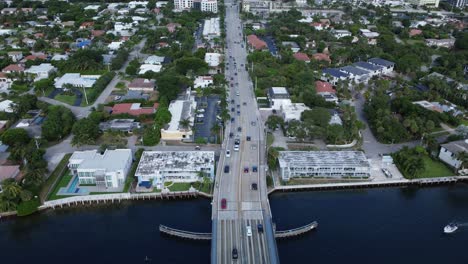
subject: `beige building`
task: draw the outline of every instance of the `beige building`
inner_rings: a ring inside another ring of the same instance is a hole
[[[439,0],[410,0],[409,2],[414,5],[420,6],[424,6],[437,7],[439,6]]]
[[[169,106],[169,110],[172,116],[171,120],[169,124],[167,124],[165,128],[161,129],[161,140],[193,140],[193,132],[191,127],[194,123],[194,118],[197,105],[194,97],[190,95],[190,91],[188,91],[185,99],[178,99],[171,102]],[[187,120],[190,125],[186,126],[181,125],[181,120]]]

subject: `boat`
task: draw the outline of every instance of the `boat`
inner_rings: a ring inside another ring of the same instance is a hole
[[[444,233],[448,233],[447,234],[455,232],[458,228],[457,224],[455,223],[449,223],[448,225],[444,227]]]

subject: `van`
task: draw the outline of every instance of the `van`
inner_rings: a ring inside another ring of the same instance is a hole
[[[252,236],[252,231],[251,226],[247,226],[247,236],[250,236],[248,237]]]

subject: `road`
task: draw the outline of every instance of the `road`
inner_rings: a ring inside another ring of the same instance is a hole
[[[39,97],[38,99],[53,105],[61,105],[66,107],[70,109],[78,119],[87,117],[90,113],[92,108],[96,108],[99,104],[103,104],[107,98],[111,95],[112,91],[120,80],[119,73],[124,73],[127,66],[128,66],[129,62],[136,58],[143,58],[147,55],[141,54],[141,50],[142,50],[146,42],[146,38],[144,38],[140,43],[135,46],[130,53],[127,59],[115,76],[109,83],[96,100],[92,105],[86,107],[72,106],[68,104],[46,97]]]
[[[225,1],[226,9],[226,41],[227,47],[225,56],[226,74],[230,89],[228,94],[229,108],[234,121],[226,125],[225,134],[219,161],[212,207],[213,232],[212,249],[212,263],[278,263],[278,259],[271,221],[271,215],[267,195],[267,190],[265,174],[266,167],[265,156],[265,140],[264,129],[254,95],[252,83],[250,82],[248,73],[245,69],[247,54],[242,34],[242,23],[239,17],[238,6],[233,4],[232,0]],[[239,152],[234,150],[234,142],[237,138],[240,142]],[[238,260],[233,259],[233,248],[238,251]],[[226,208],[222,209],[222,199],[226,199]],[[257,184],[259,190],[254,190],[252,184]],[[258,228],[259,223],[265,231],[260,232]],[[225,166],[229,166],[229,172],[224,172]],[[226,151],[230,151],[230,157],[226,157]],[[258,168],[256,172],[252,171],[254,166]],[[252,229],[249,235],[247,229]],[[229,134],[233,133],[232,139]]]

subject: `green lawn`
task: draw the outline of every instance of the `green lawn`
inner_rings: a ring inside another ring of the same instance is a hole
[[[201,182],[196,182],[192,183],[192,186],[196,189],[200,191],[205,193],[210,194],[212,193],[212,184],[210,180],[208,179]]]
[[[192,183],[173,183],[168,189],[171,191],[188,191]]]
[[[274,135],[272,133],[268,133],[267,136],[267,147],[271,146],[273,144],[274,140]]]
[[[61,178],[58,183],[54,188],[50,195],[49,194],[48,200],[52,200],[59,199],[67,197],[68,196],[58,196],[57,194],[61,187],[65,187],[68,185],[71,180],[73,176],[67,170],[67,173],[61,177]]]
[[[424,156],[425,170],[420,176],[419,174],[417,178],[427,178],[438,177],[453,176],[455,173],[451,170],[443,163],[439,161],[436,161],[427,156]]]
[[[67,95],[59,94],[54,97],[54,99],[67,104],[72,105],[74,104],[76,97],[75,95]]]
[[[466,126],[468,126],[468,120],[462,120],[461,123],[462,124]]]
[[[50,175],[42,186],[40,194],[41,200],[46,200],[49,190],[52,190],[53,186],[56,182],[56,180],[60,178],[66,170],[67,169],[65,169],[68,163],[68,161],[72,154],[70,153],[66,154],[54,170]]]

